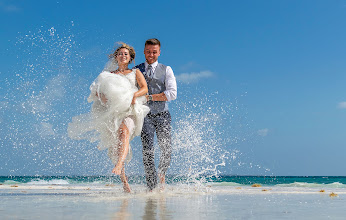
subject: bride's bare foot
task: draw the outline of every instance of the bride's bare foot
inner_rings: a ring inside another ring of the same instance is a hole
[[[125,176],[124,171],[123,169],[123,172],[120,176],[121,180],[123,184],[123,188],[125,193],[130,193],[131,191],[130,186],[128,182],[128,178]]]
[[[131,193],[131,190],[129,185],[127,181],[122,184],[124,184],[123,187],[125,193]]]
[[[112,173],[113,173],[117,175],[120,175],[122,171],[123,166],[121,165],[123,164],[119,163],[113,168]]]

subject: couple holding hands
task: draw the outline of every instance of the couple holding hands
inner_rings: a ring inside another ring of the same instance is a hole
[[[147,186],[150,191],[154,189],[158,184],[164,185],[166,172],[170,164],[172,148],[171,139],[171,116],[168,110],[168,102],[175,99],[177,95],[177,86],[174,74],[170,66],[158,63],[158,59],[161,45],[159,39],[148,39],[145,43],[144,53],[146,61],[136,66],[130,70],[128,66],[135,58],[135,50],[129,45],[122,43],[110,57],[111,61],[115,68],[109,71],[103,71],[92,84],[90,87],[91,93],[88,99],[89,102],[93,102],[91,113],[92,119],[92,125],[89,129],[94,131],[95,135],[92,141],[99,141],[98,149],[108,149],[108,154],[114,165],[113,173],[120,176],[123,186],[125,192],[131,192],[129,184],[125,175],[125,162],[130,161],[132,155],[130,141],[136,136],[141,135],[143,159]],[[157,172],[155,167],[154,158],[154,134],[156,134],[161,153]]]

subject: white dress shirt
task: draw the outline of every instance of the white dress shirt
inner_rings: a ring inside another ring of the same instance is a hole
[[[166,70],[165,85],[166,89],[164,92],[165,96],[166,94],[167,101],[175,100],[177,96],[177,86],[176,79],[173,72],[172,68],[169,66],[167,66]],[[158,64],[158,61],[157,61],[152,64],[151,63],[153,74]],[[146,61],[145,64],[145,69],[147,73],[148,71],[148,67],[149,65]]]

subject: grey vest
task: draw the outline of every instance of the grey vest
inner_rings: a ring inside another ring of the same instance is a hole
[[[166,75],[166,70],[167,66],[164,65],[160,63],[159,62],[152,77],[150,78],[147,74],[145,70],[145,65],[146,64],[142,63],[137,66],[134,68],[138,68],[143,74],[146,80],[148,87],[148,91],[149,95],[163,93],[166,89],[165,83]],[[165,101],[149,101],[148,104],[150,111],[151,114],[156,114],[161,112],[168,111],[168,103]]]

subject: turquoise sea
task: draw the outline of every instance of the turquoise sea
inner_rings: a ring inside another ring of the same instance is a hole
[[[341,188],[346,188],[346,176],[231,176],[207,177],[200,177],[196,179],[190,179],[186,177],[168,176],[167,183],[172,185],[179,184],[192,184],[197,182],[203,184],[209,184],[229,186],[251,186],[254,184],[259,184],[263,186],[268,186],[275,187],[273,186],[288,187],[309,187],[314,188],[318,187]],[[119,178],[114,176],[0,176],[0,184],[55,184],[70,185],[107,184],[120,184]],[[129,180],[130,184],[145,184],[144,176],[129,176]]]

